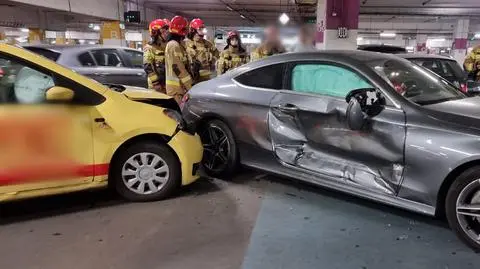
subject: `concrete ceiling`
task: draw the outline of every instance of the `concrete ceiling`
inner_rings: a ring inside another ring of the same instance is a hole
[[[195,17],[201,17],[208,23],[212,25],[234,25],[253,26],[276,22],[281,12],[288,12],[293,22],[303,22],[306,17],[316,17],[316,0],[177,0],[146,0],[144,5],[153,7],[172,14],[180,14],[190,18]],[[359,0],[361,4],[361,21],[380,22],[402,22],[406,21],[418,23],[427,22],[455,22],[456,18],[463,16],[474,18],[480,18],[480,0],[459,0],[455,1],[441,0],[404,0],[400,1],[384,0]],[[313,4],[298,4],[303,2]]]

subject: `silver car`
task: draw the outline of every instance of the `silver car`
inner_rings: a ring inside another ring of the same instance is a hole
[[[59,45],[30,45],[23,47],[29,50],[48,58],[72,69],[79,73],[105,84],[117,84],[141,87],[147,87],[147,79],[146,74],[143,69],[143,52],[129,48],[122,47],[95,45],[83,45],[79,46]]]
[[[472,248],[480,250],[480,97],[467,97],[439,76],[411,62],[393,55],[359,51],[327,51],[323,52],[285,54],[250,63],[214,79],[197,85],[183,98],[182,109],[187,124],[195,126],[201,135],[205,148],[203,165],[206,172],[214,176],[222,177],[232,173],[240,164],[338,190],[383,203],[434,216],[446,216],[452,229]]]

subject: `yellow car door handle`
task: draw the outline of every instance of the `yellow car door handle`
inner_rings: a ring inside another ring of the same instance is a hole
[[[93,120],[97,123],[105,123],[105,119],[103,118],[96,118]]]

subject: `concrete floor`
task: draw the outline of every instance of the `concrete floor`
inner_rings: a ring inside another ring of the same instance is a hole
[[[152,203],[134,204],[123,202],[107,191],[88,192],[36,199],[0,205],[0,268],[63,268],[122,268],[130,269],[145,268],[199,268],[214,269],[241,268],[245,269],[318,268],[364,269],[369,268],[415,269],[428,268],[480,268],[480,254],[475,254],[459,242],[444,222],[326,190],[291,182],[245,170],[229,182],[204,179],[185,189],[174,199]]]

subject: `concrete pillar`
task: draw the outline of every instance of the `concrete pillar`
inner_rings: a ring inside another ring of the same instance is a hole
[[[45,37],[45,34],[43,30],[38,28],[30,28],[28,34],[28,43],[36,45],[36,44],[40,44],[44,41]]]
[[[416,53],[423,54],[427,54],[427,35],[422,34],[418,34],[416,38]]]
[[[146,45],[150,40],[151,39],[150,34],[148,30],[143,30],[142,33],[142,48],[146,46]]]
[[[56,32],[55,35],[56,33],[55,44],[58,45],[62,45],[66,44],[66,37],[65,32]]]
[[[126,46],[126,42],[124,37],[124,33],[123,29],[121,29],[120,25],[120,21],[103,21],[101,27],[100,36],[100,40],[101,44],[108,45]]]
[[[467,19],[459,19],[454,30],[453,53],[452,57],[453,56],[456,61],[463,65],[464,60],[467,52],[468,34],[469,30],[469,20]]]
[[[318,0],[317,5],[317,18],[316,47],[320,49],[356,49],[357,47],[358,26],[360,2],[359,0]],[[343,38],[338,38],[338,32],[340,27],[345,27],[347,30],[347,37]]]

